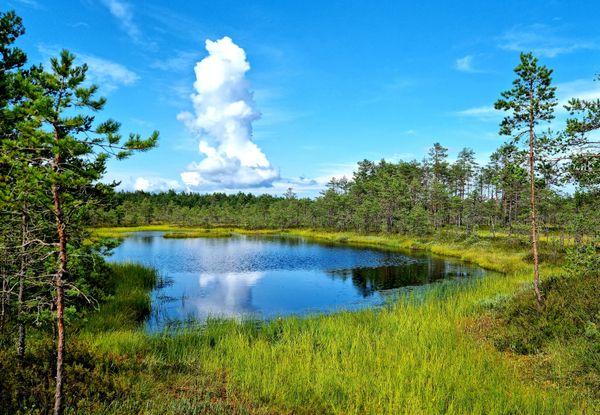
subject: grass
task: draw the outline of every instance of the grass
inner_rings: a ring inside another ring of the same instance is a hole
[[[217,228],[218,229],[207,229],[192,231],[186,231],[168,232],[164,233],[162,237],[168,239],[176,239],[199,238],[227,238],[232,236],[234,234],[230,231]]]
[[[113,294],[102,302],[98,310],[85,320],[83,327],[85,331],[92,333],[102,333],[115,330],[134,329],[147,317],[151,309],[150,292],[158,281],[157,273],[152,269],[138,264],[128,263],[111,264],[108,276],[110,285],[113,289]]]
[[[473,321],[499,299],[507,298],[528,286],[531,276],[526,247],[503,239],[475,238],[468,240],[414,238],[293,230],[284,233],[326,241],[401,250],[416,249],[457,257],[506,274],[463,283],[449,282],[433,285],[423,292],[408,295],[389,307],[305,318],[290,317],[265,323],[214,320],[199,328],[183,329],[177,333],[147,334],[139,329],[123,328],[88,337],[96,353],[117,355],[119,359],[131,362],[141,370],[138,391],[108,406],[104,413],[138,412],[145,413],[281,413],[307,414],[320,413],[356,414],[360,413],[455,414],[473,413],[496,414],[592,413],[599,405],[579,389],[570,387],[559,380],[548,383],[528,375],[526,365],[471,334]],[[549,262],[541,264],[543,279],[562,272],[558,265]]]
[[[252,229],[217,227],[210,228],[204,227],[186,227],[171,225],[154,224],[154,225],[135,226],[125,227],[104,227],[90,228],[91,238],[111,238],[120,239],[125,238],[130,234],[135,232],[150,231],[160,231],[165,232],[164,237],[169,238],[183,238],[210,237],[214,235],[224,236],[230,236],[233,234],[256,235],[272,235],[279,234],[287,231],[275,229]]]

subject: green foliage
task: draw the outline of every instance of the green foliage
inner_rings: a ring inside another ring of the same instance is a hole
[[[600,304],[597,293],[600,288],[600,279],[597,275],[587,275],[570,275],[566,277],[555,277],[543,282],[542,287],[547,296],[544,306],[541,310],[536,305],[532,292],[528,290],[521,292],[502,309],[501,316],[505,323],[505,330],[496,341],[500,349],[507,349],[524,354],[541,352],[550,341],[561,339],[567,340],[584,334],[588,322],[597,323],[597,314],[600,309]]]
[[[520,53],[520,62],[514,70],[517,76],[513,83],[513,89],[501,93],[502,98],[495,103],[495,109],[510,111],[511,115],[507,117],[502,121],[500,133],[504,135],[512,135],[518,142],[524,133],[528,133],[530,127],[535,128],[540,122],[549,121],[554,118],[553,112],[557,102],[555,95],[556,88],[551,86],[551,76],[553,71],[544,66],[538,64],[538,59],[534,57],[532,53]]]
[[[567,260],[568,275],[548,279],[541,284],[547,298],[541,309],[535,305],[533,293],[529,290],[522,290],[514,297],[497,305],[495,313],[501,324],[492,331],[492,338],[499,350],[507,350],[520,354],[547,356],[538,370],[538,375],[562,385],[579,387],[588,392],[591,398],[598,399],[600,388],[600,337],[598,329],[600,325],[600,278],[596,246],[570,249]]]
[[[571,116],[579,116],[567,119],[567,126],[561,144],[561,151],[567,155],[569,161],[566,167],[568,175],[578,183],[582,188],[595,188],[597,191],[600,184],[600,142],[589,134],[600,128],[600,99],[590,100],[585,100],[572,98],[565,107]]]
[[[48,414],[53,406],[54,391],[51,371],[53,363],[53,346],[48,337],[40,339],[34,339],[23,361],[19,362],[14,352],[6,349],[0,349],[0,371],[4,374],[0,378],[0,414]],[[75,339],[70,342],[65,364],[67,369],[65,380],[69,386],[65,404],[68,414],[83,413],[92,413],[98,410],[102,403],[126,398],[130,394],[133,385],[118,375],[128,367],[118,361],[92,352],[90,344]]]
[[[569,249],[567,254],[565,267],[570,275],[579,276],[593,274],[597,274],[600,269],[600,241],[596,240],[595,242],[588,244],[576,246]]]

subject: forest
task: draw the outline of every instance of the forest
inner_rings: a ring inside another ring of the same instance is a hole
[[[231,193],[118,191],[118,183],[103,182],[108,158],[125,159],[134,153],[152,150],[159,142],[158,130],[146,137],[136,133],[122,135],[118,120],[100,120],[106,99],[98,97],[98,87],[87,82],[87,65],[77,66],[74,55],[65,49],[46,66],[28,64],[26,53],[16,45],[26,29],[15,11],[0,13],[0,283],[0,414],[29,413],[505,413],[592,413],[600,408],[600,254],[600,140],[600,100],[571,99],[564,106],[566,119],[555,116],[559,105],[552,82],[552,72],[530,53],[521,53],[511,89],[500,93],[495,108],[506,113],[498,131],[507,139],[484,163],[469,147],[452,156],[440,136],[421,161],[359,161],[352,177],[332,178],[317,198],[300,198],[292,188],[280,196]],[[437,284],[424,295],[400,299],[390,308],[260,322],[219,319],[175,333],[146,333],[141,325],[150,311],[150,292],[161,280],[155,271],[140,265],[108,263],[105,258],[120,242],[122,232],[160,228],[201,232],[280,233],[340,243],[425,251],[457,257],[503,274],[468,284]],[[401,336],[394,327],[406,328]]]
[[[432,233],[445,229],[468,235],[479,230],[519,235],[528,235],[530,194],[526,164],[527,152],[510,143],[503,145],[492,155],[488,164],[480,167],[472,150],[465,148],[458,155],[455,162],[448,162],[448,150],[436,142],[423,161],[390,163],[383,160],[377,162],[365,160],[358,163],[353,178],[333,178],[317,198],[298,198],[291,187],[283,196],[214,193],[208,194],[165,192],[161,193],[115,192],[104,206],[90,212],[88,221],[95,226],[137,226],[166,223],[184,226],[264,228],[298,228],[414,235]],[[583,186],[556,169],[537,176],[536,181],[540,234],[547,236],[552,233],[564,245],[566,239],[589,240],[598,234],[599,217],[595,205],[598,195],[598,186]],[[575,185],[572,192],[566,192],[556,185],[566,180]]]

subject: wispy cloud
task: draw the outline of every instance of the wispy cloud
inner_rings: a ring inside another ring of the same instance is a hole
[[[207,36],[203,27],[199,24],[197,16],[192,16],[174,11],[173,8],[154,5],[149,2],[145,2],[144,7],[140,12],[143,16],[144,20],[148,22],[148,30],[152,30],[158,37],[165,35],[173,36],[188,41],[191,39],[199,42]]]
[[[90,55],[80,54],[79,58],[88,65],[89,69],[90,81],[97,84],[106,91],[111,91],[116,89],[121,86],[128,86],[133,84],[141,78],[138,75],[121,64]]]
[[[15,0],[19,3],[34,9],[41,9],[43,8],[41,4],[38,1],[34,0]]]
[[[474,107],[463,110],[457,112],[457,115],[471,117],[488,117],[497,115],[500,113],[492,106],[481,106],[477,107]]]
[[[141,37],[141,33],[137,25],[135,24],[132,11],[130,5],[120,0],[102,0],[103,4],[107,7],[112,15],[118,20],[125,31],[134,41],[139,41]]]
[[[195,62],[199,59],[200,55],[199,51],[178,51],[172,56],[168,58],[154,61],[150,65],[151,68],[167,71],[176,72],[191,71],[193,67]]]
[[[466,56],[456,59],[455,64],[454,66],[457,71],[472,73],[481,72],[475,68],[474,65],[474,57],[471,55],[466,55]]]
[[[125,1],[119,0],[101,0],[103,4],[107,7],[109,11],[119,22],[122,28],[131,40],[135,43],[148,49],[155,49],[157,45],[153,42],[150,42],[145,39],[138,25],[136,24],[131,5]]]
[[[90,27],[89,23],[82,21],[77,21],[77,22],[69,24],[70,27],[77,28],[84,28],[86,29]]]
[[[556,27],[542,24],[534,24],[527,26],[515,26],[503,34],[498,39],[498,47],[505,50],[521,52],[533,51],[537,56],[552,58],[562,54],[566,54],[581,50],[598,48],[594,42],[577,39],[566,36],[560,35]]]
[[[130,86],[140,79],[139,75],[127,68],[123,65],[106,59],[100,58],[96,56],[74,52],[77,57],[77,64],[87,63],[88,67],[88,80],[98,85],[103,93],[108,93],[122,86]],[[56,46],[48,46],[41,44],[36,47],[40,53],[48,59],[59,54],[61,48]]]
[[[579,79],[571,81],[556,84],[557,89],[556,93],[558,100],[558,104],[557,111],[561,112],[566,111],[564,107],[571,98],[576,98],[588,100],[596,100],[600,99],[600,82],[594,81],[591,79]]]

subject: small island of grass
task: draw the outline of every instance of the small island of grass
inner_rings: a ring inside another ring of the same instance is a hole
[[[176,239],[199,238],[230,238],[233,234],[230,230],[216,229],[205,229],[203,230],[186,231],[172,232],[168,232],[163,234],[163,238],[170,239]]]

